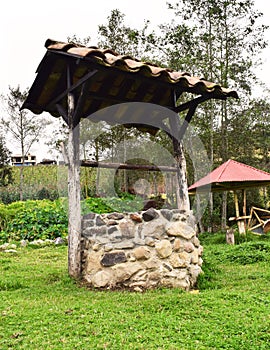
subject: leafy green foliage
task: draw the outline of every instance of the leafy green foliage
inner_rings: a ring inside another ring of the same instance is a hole
[[[11,166],[10,168],[9,163],[10,153],[6,146],[4,137],[0,134],[0,186],[6,186],[11,183],[13,182],[12,171]]]
[[[53,239],[57,237],[66,237],[67,233],[67,213],[63,201],[59,200],[54,202],[47,200],[37,201],[33,201],[15,202],[6,206],[2,205],[3,209],[2,220],[2,230],[0,233],[0,240],[19,240],[23,239],[27,240],[44,239]]]
[[[142,210],[143,206],[142,199],[135,196],[129,194],[125,194],[122,198],[118,198],[114,197],[110,198],[88,198],[83,201],[83,213],[90,212],[100,213],[117,212],[132,212]]]
[[[57,237],[65,238],[67,236],[68,222],[67,200],[64,197],[53,201],[46,199],[38,200],[17,201],[7,205],[0,203],[0,241],[6,242],[9,241],[17,241],[23,239],[27,240],[44,239],[54,239]],[[82,201],[82,213],[85,214],[91,212],[99,213],[118,212],[132,212],[141,210],[143,206],[142,199],[126,193],[122,198],[88,198]]]

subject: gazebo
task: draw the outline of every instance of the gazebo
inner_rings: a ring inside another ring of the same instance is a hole
[[[167,68],[162,68],[150,63],[140,61],[129,56],[122,56],[109,49],[99,49],[95,47],[86,47],[74,43],[60,42],[48,39],[45,44],[47,50],[37,69],[37,76],[22,107],[30,110],[36,114],[48,112],[55,117],[62,117],[69,127],[68,154],[69,188],[69,233],[68,237],[69,253],[69,272],[72,277],[79,278],[81,274],[80,243],[81,231],[80,190],[79,174],[81,162],[79,156],[79,123],[83,117],[94,121],[97,117],[113,125],[120,123],[128,127],[133,126],[141,130],[155,134],[160,127],[168,134],[173,143],[174,154],[179,185],[180,208],[189,210],[189,201],[181,141],[187,127],[198,105],[210,99],[225,100],[229,97],[238,98],[237,93],[232,90],[184,72],[177,72]],[[172,113],[161,113],[158,108],[155,113],[145,114],[145,109],[140,107],[139,103],[155,105],[161,107]],[[136,108],[131,109],[128,114],[123,112],[121,104],[137,103]],[[106,114],[106,107],[113,105],[119,110],[113,116]],[[181,124],[178,113],[186,111],[185,122]],[[178,103],[179,99],[185,93],[188,97],[184,103]]]
[[[250,215],[247,215],[246,208],[246,189],[250,188],[268,186],[270,185],[270,174],[266,172],[236,161],[231,159],[230,159],[215,169],[210,173],[196,182],[188,188],[189,194],[193,195],[196,193],[200,193],[212,191],[213,192],[231,191],[234,193],[234,197],[236,217],[230,219],[232,220],[236,220],[238,224],[239,232],[244,234],[245,230],[245,226],[244,223],[246,219],[250,219]],[[239,203],[238,201],[237,190],[242,190],[243,194],[243,215],[240,216]]]

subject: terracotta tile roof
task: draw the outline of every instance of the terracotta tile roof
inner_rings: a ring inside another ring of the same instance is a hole
[[[83,58],[88,58],[93,60],[100,65],[115,67],[120,70],[135,73],[139,73],[147,77],[158,78],[165,82],[169,83],[182,85],[183,89],[192,92],[200,94],[207,93],[212,93],[217,97],[233,97],[238,98],[237,92],[233,90],[222,87],[218,84],[201,79],[201,78],[192,76],[186,72],[178,72],[168,68],[162,68],[155,65],[153,63],[143,62],[126,55],[120,55],[110,49],[99,49],[96,47],[85,47],[72,43],[64,43],[55,41],[48,39],[45,44],[45,47],[49,50],[54,50],[64,52],[68,54]]]
[[[196,182],[188,188],[189,192],[193,193],[197,190],[201,191],[205,190],[209,190],[211,184],[212,191],[216,191],[232,190],[236,188],[242,189],[240,188],[254,187],[265,186],[270,185],[270,174],[268,173],[237,161],[230,159],[217,168],[207,175]]]
[[[82,84],[79,87],[79,81],[87,75],[92,75],[87,82],[87,98],[80,112],[82,118],[88,117],[93,113],[111,105],[128,102],[145,102],[158,105],[172,109],[175,107],[175,100],[184,92],[200,95],[208,95],[216,99],[225,99],[229,97],[238,98],[236,91],[223,87],[218,84],[206,81],[185,72],[177,72],[167,68],[162,68],[150,63],[140,61],[129,56],[120,55],[109,49],[99,49],[95,47],[86,47],[74,44],[55,41],[48,39],[45,44],[47,51],[37,70],[37,75],[26,100],[22,108],[27,108],[37,114],[46,111],[59,118],[59,104],[66,110],[66,97],[63,92],[67,90],[67,65],[71,67],[72,84],[76,86],[72,91],[79,99]]]

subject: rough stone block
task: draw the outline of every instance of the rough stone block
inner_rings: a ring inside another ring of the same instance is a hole
[[[136,263],[128,262],[123,264],[114,266],[113,265],[112,269],[114,272],[117,284],[127,280],[132,276],[139,271],[143,269],[142,265],[140,263],[134,262]]]
[[[96,224],[97,226],[101,226],[106,225],[105,221],[99,216],[97,216],[96,219]]]
[[[149,222],[146,223],[142,226],[141,235],[142,238],[147,237],[152,237],[158,239],[162,239],[166,235],[165,231],[165,227],[167,222],[168,221],[163,218],[159,218],[159,219]]]
[[[124,220],[119,223],[119,229],[123,237],[130,238],[136,237],[135,236],[135,231],[136,231],[134,222],[133,222],[130,220]]]
[[[161,240],[161,241],[156,243],[155,248],[160,258],[164,259],[165,258],[169,257],[172,253],[172,246],[169,240]]]
[[[102,265],[106,267],[112,266],[116,264],[123,263],[127,261],[127,258],[125,253],[121,251],[117,251],[119,252],[105,253],[100,262],[101,264]]]
[[[155,245],[155,239],[151,237],[146,237],[145,239],[145,243],[147,246],[154,247]]]
[[[191,257],[189,253],[185,252],[180,252],[179,254],[179,258],[180,258],[182,262],[182,266],[187,266],[189,265],[191,261]]]
[[[185,242],[184,245],[184,251],[185,251],[189,253],[193,252],[195,248],[193,244],[190,242]]]
[[[82,223],[82,230],[84,230],[89,227],[93,227],[94,225],[94,221],[92,220],[83,220]]]
[[[159,216],[158,212],[154,209],[152,208],[150,208],[142,214],[143,219],[145,222],[152,221],[154,219],[158,218]]]
[[[94,219],[96,215],[95,213],[89,213],[84,215],[83,215],[82,219],[83,221],[86,220],[94,220]]]
[[[171,210],[167,209],[163,209],[160,211],[162,215],[166,220],[171,221],[173,214]]]
[[[140,215],[135,213],[131,213],[130,215],[130,219],[138,223],[141,223],[142,221],[142,219]]]
[[[120,220],[124,218],[124,214],[115,212],[114,213],[108,214],[107,217],[108,219],[115,220]]]
[[[99,288],[105,287],[110,285],[111,286],[115,285],[114,280],[114,275],[112,271],[104,270],[96,273],[92,278],[92,283],[94,287]]]
[[[182,251],[184,250],[184,246],[182,242],[179,238],[176,238],[173,244],[173,250],[176,252],[178,252],[182,250]]]
[[[184,222],[176,221],[177,222],[172,222],[167,224],[166,228],[166,232],[168,235],[169,236],[173,236],[182,237],[187,240],[193,239],[191,238],[195,236],[195,230]]]
[[[133,250],[133,254],[137,261],[138,260],[146,260],[150,258],[151,254],[150,250],[143,246],[139,247],[138,247]]]
[[[135,245],[134,244],[133,242],[129,240],[124,240],[126,241],[117,242],[119,243],[114,243],[114,248],[117,249],[133,249]]]

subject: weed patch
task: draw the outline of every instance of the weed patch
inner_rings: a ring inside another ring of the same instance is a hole
[[[242,244],[231,247],[231,249],[224,252],[220,254],[220,258],[225,262],[230,262],[243,265],[253,264],[259,262],[270,262],[270,242],[247,242]]]

